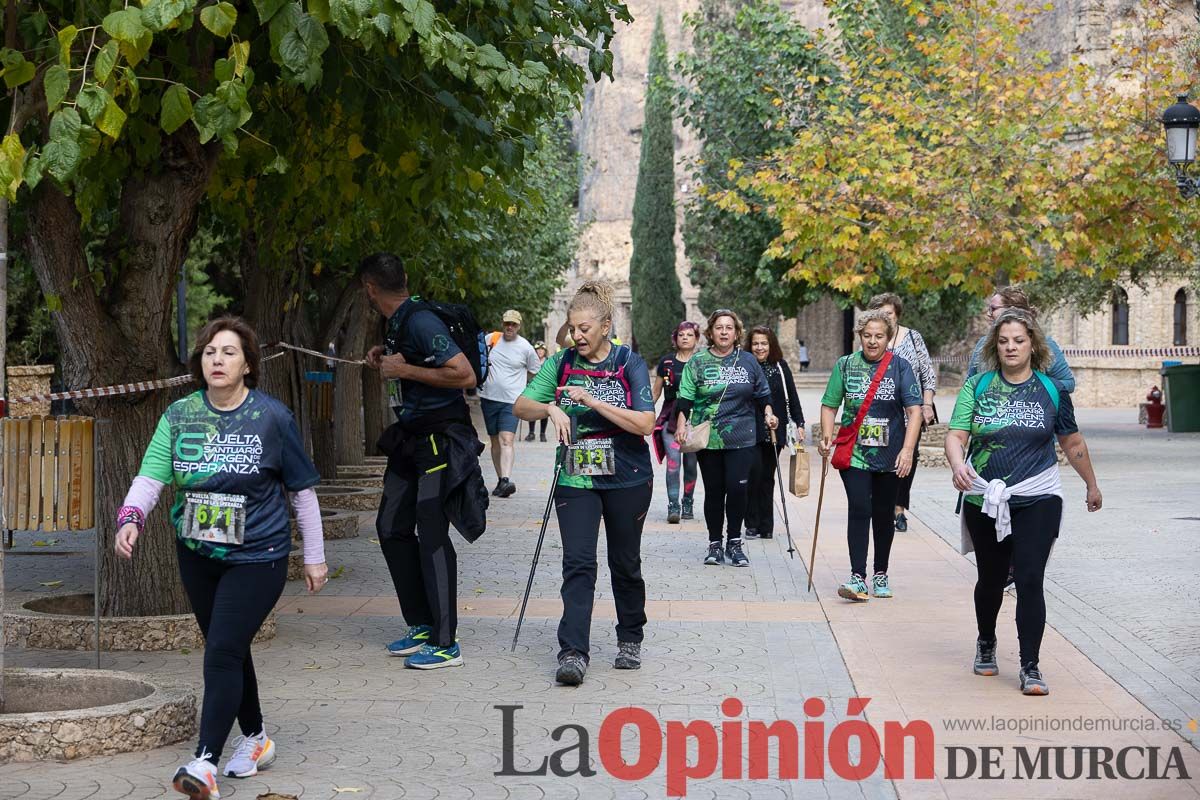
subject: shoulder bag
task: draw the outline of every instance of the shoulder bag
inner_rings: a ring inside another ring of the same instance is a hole
[[[681,452],[686,453],[698,452],[707,448],[710,441],[712,418],[699,424],[690,427],[686,438],[680,447]],[[729,387],[727,383],[719,401],[714,410],[713,419],[718,414]]]
[[[893,354],[890,350],[884,354],[868,388],[868,390],[851,426],[840,428],[834,442],[835,449],[831,462],[832,466],[840,471],[850,468],[853,451],[860,428],[871,405],[881,381],[891,362]]]

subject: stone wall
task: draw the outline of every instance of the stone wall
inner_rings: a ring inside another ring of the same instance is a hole
[[[846,352],[844,348],[844,313],[832,300],[825,298],[802,309],[795,321],[795,335],[798,340],[803,340],[809,349],[810,363],[809,370],[831,370],[837,359]]]

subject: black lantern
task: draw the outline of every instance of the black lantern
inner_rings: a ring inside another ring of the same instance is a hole
[[[1167,155],[1169,161],[1176,173],[1178,186],[1184,197],[1194,197],[1200,194],[1200,182],[1187,176],[1188,169],[1195,162],[1197,149],[1197,135],[1200,128],[1200,110],[1186,101],[1189,97],[1185,94],[1179,94],[1176,103],[1164,111],[1161,120],[1165,130]]]

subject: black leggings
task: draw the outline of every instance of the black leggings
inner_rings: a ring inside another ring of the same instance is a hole
[[[747,448],[715,450],[703,450],[698,452],[698,461],[704,484],[704,513],[710,542],[721,542],[723,523],[728,539],[739,539],[746,510],[750,472],[759,453],[755,445]]]
[[[203,666],[204,692],[196,757],[208,754],[216,765],[236,717],[243,735],[255,735],[264,729],[259,699],[257,681],[250,650],[252,640],[280,597],[287,578],[287,558],[255,563],[228,563],[197,554],[177,541],[180,576],[197,621],[206,641]]]
[[[778,458],[783,447],[783,443],[775,444],[769,441],[758,443],[750,475],[745,516],[746,529],[755,529],[760,536],[772,536],[774,528],[774,508],[775,482]]]
[[[1045,568],[1061,523],[1062,498],[1052,496],[1025,506],[1011,507],[1011,534],[1001,542],[996,542],[995,521],[974,504],[964,501],[963,515],[975,549],[978,577],[974,592],[979,639],[992,640],[996,639],[996,621],[1001,608],[1010,564],[1013,570],[1017,595],[1016,618],[1021,664],[1038,663],[1046,616],[1044,589]]]
[[[641,571],[640,545],[643,527],[652,496],[652,480],[636,486],[612,489],[586,489],[558,486],[554,499],[563,547],[561,598],[563,602],[563,614],[558,629],[560,655],[573,649],[587,657],[590,651],[590,628],[594,603],[597,572],[597,545],[600,523],[603,518],[607,543],[607,554],[617,618],[616,633],[618,642],[641,643],[646,622],[645,603],[645,586]]]
[[[898,478],[894,472],[872,472],[855,468],[840,471],[848,499],[847,532],[852,573],[865,577],[870,531],[874,534],[875,551],[873,564],[875,573],[887,573],[890,553],[894,537],[894,508]]]

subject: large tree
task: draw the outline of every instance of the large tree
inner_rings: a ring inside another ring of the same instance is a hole
[[[951,4],[900,0],[838,0],[836,13],[858,20],[873,7],[889,4],[903,10],[909,34],[895,42],[860,24],[858,39],[840,52],[841,80],[830,83],[819,95],[826,110],[765,164],[739,174],[737,190],[721,197],[727,209],[748,211],[763,197],[781,230],[766,254],[790,263],[789,277],[803,284],[827,286],[853,297],[866,297],[887,281],[919,293],[950,288],[983,295],[997,282],[1022,281],[1063,273],[1107,279],[1138,265],[1196,264],[1192,233],[1200,217],[1194,205],[1179,204],[1164,179],[1158,106],[1187,80],[1177,65],[1158,4],[1142,6],[1113,43],[1114,64],[1102,69],[1069,58],[1059,63],[1028,46],[1040,10],[1006,9],[985,0]]]
[[[673,108],[667,46],[660,14],[656,20],[650,49],[638,176],[635,190],[631,235],[633,247],[629,270],[632,305],[632,329],[642,354],[653,364],[670,346],[670,335],[685,313],[680,284],[676,273],[675,232],[676,217],[675,196]]]
[[[702,308],[731,307],[748,320],[768,322],[812,299],[819,291],[780,280],[788,265],[782,260],[763,259],[763,253],[780,232],[779,224],[759,201],[749,200],[753,208],[743,215],[726,210],[712,200],[713,195],[734,186],[730,163],[754,163],[787,143],[816,113],[814,81],[834,75],[834,67],[817,37],[775,0],[702,0],[698,11],[684,19],[694,38],[692,51],[679,57],[680,84],[679,101],[685,124],[694,131],[700,142],[699,156],[691,166],[696,192],[684,210],[683,237]]]
[[[608,0],[514,0],[504,3],[409,0],[255,0],[253,6],[203,0],[148,0],[142,7],[45,0],[22,5],[17,20],[19,45],[0,52],[4,81],[18,90],[7,105],[7,134],[0,145],[0,185],[28,214],[24,245],[52,313],[69,386],[91,386],[174,374],[181,368],[171,346],[170,294],[206,197],[240,220],[247,305],[268,342],[289,330],[275,323],[311,289],[323,249],[357,235],[408,219],[414,246],[451,234],[459,209],[507,199],[506,179],[518,169],[541,123],[578,99],[588,70],[574,59],[582,49],[593,77],[611,71],[613,20],[629,18],[622,4]],[[187,607],[171,566],[173,545],[166,536],[147,536],[135,568],[105,557],[103,605],[107,614],[163,613]],[[113,422],[101,459],[101,503],[117,505],[165,401],[154,395],[107,401],[95,411]]]

